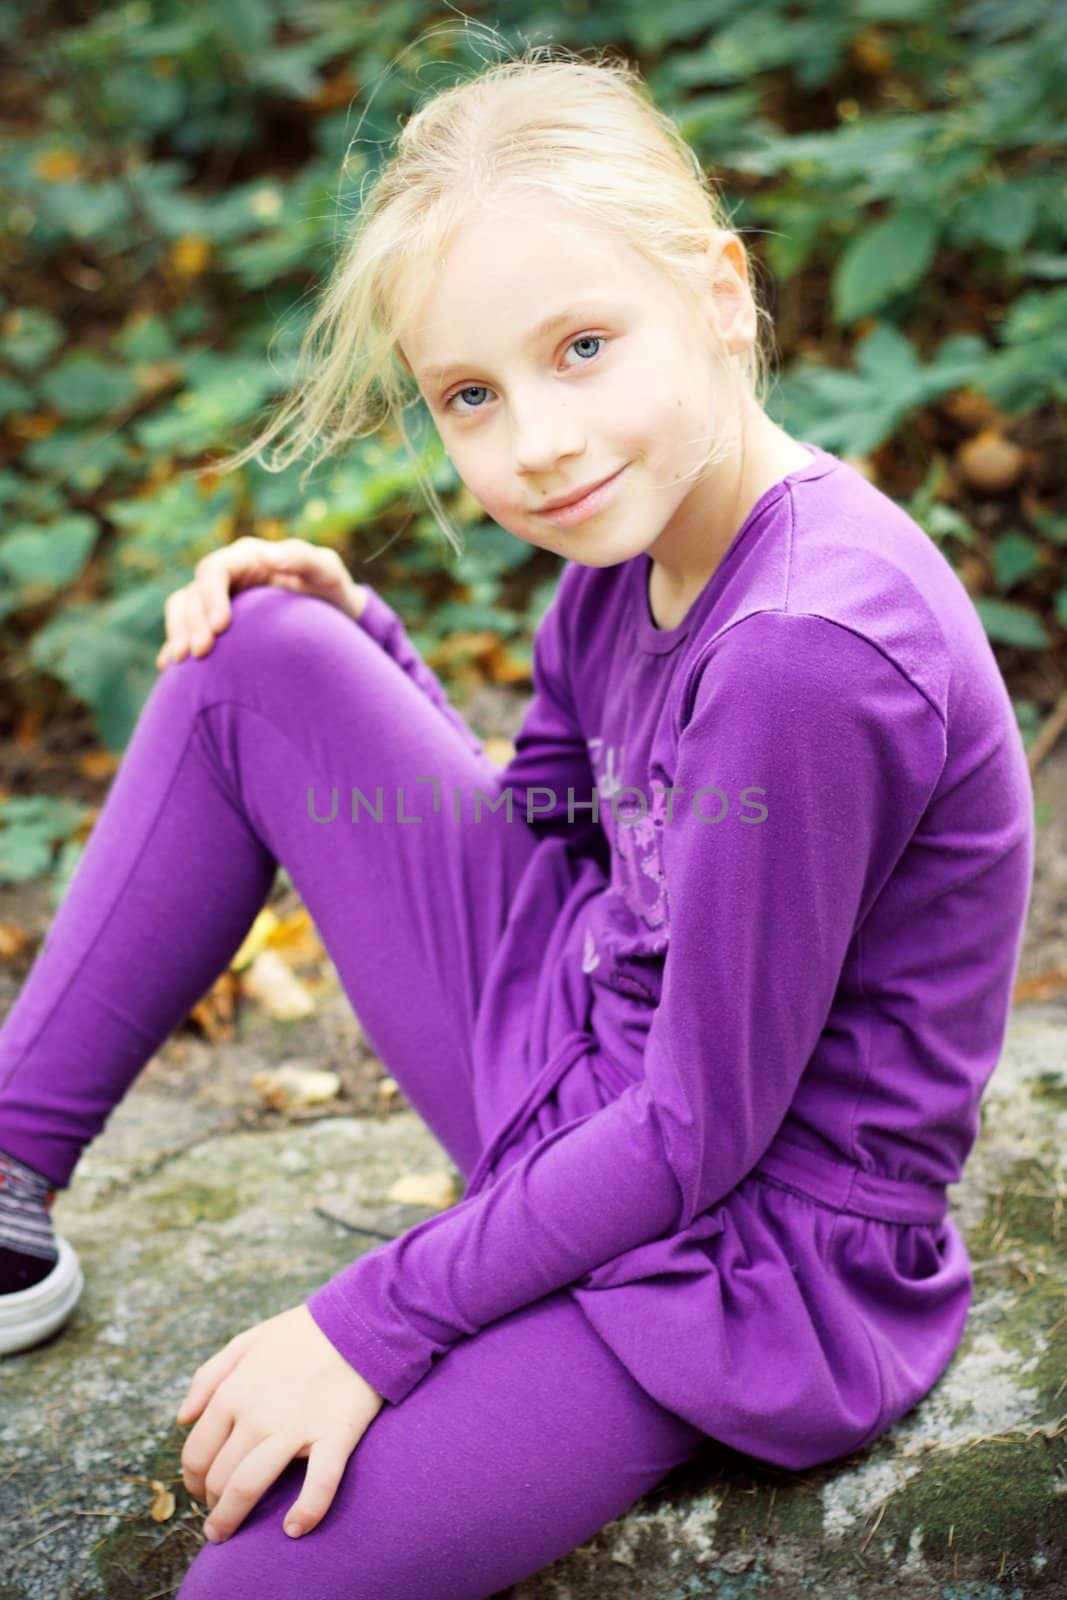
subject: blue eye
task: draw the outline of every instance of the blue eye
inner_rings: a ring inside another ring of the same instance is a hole
[[[442,408],[447,411],[452,409],[452,402],[464,395],[484,390],[488,386],[480,385],[470,385],[457,391],[442,402]],[[572,348],[580,344],[595,344],[600,347],[605,341],[604,336],[582,335],[572,340],[567,348]],[[600,353],[598,348],[589,359],[581,364],[589,364],[594,357]],[[480,405],[472,407],[473,412],[485,408]],[[462,411],[454,414],[463,415]],[[473,414],[469,410],[467,414]]]

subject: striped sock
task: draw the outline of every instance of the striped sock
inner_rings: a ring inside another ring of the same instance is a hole
[[[27,1288],[38,1282],[51,1271],[58,1257],[58,1250],[50,1211],[57,1192],[51,1181],[39,1172],[0,1150],[0,1294]]]

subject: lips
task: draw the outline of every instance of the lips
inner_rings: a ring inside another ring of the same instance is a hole
[[[542,512],[558,510],[574,504],[602,486],[616,476],[620,468],[600,479],[595,481],[567,496],[549,501],[536,509]]]

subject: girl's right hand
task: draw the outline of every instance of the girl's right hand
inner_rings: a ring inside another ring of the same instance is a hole
[[[216,635],[230,625],[230,592],[261,585],[276,586],[324,599],[358,622],[368,598],[367,586],[355,583],[335,550],[293,538],[276,542],[245,536],[199,560],[193,581],[172,593],[164,603],[166,639],[156,659],[156,669],[183,658],[188,651],[198,657],[209,653]]]

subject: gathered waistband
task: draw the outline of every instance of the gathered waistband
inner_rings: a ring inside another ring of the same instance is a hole
[[[837,1211],[843,1211],[881,1221],[907,1223],[939,1223],[948,1213],[947,1186],[895,1178],[869,1171],[841,1157],[825,1155],[779,1134],[742,1181],[754,1177],[786,1188]],[[465,1188],[468,1197],[484,1186],[506,1141],[522,1122],[532,1117],[568,1069],[585,1054],[591,1054],[593,1070],[611,1093],[621,1093],[628,1082],[609,1059],[598,1054],[598,1041],[590,1029],[578,1027],[567,1033],[529,1084],[524,1095],[485,1146]]]
[[[748,1175],[783,1186],[835,1209],[887,1222],[937,1223],[948,1213],[947,1186],[875,1174],[841,1157],[830,1157],[778,1135]]]

